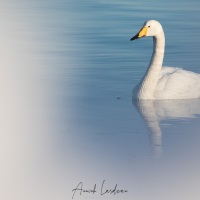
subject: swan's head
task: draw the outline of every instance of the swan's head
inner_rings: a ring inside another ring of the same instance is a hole
[[[135,36],[131,38],[131,41],[137,39],[147,36],[154,36],[158,35],[163,32],[162,26],[161,25],[158,21],[154,20],[150,20],[146,22],[145,22],[142,28]]]

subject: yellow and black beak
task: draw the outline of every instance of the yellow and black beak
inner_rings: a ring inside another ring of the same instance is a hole
[[[131,41],[137,39],[141,38],[146,36],[147,32],[147,27],[143,27],[135,36],[130,39]]]

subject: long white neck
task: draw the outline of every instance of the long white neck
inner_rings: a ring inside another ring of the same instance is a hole
[[[150,63],[148,68],[143,79],[141,81],[139,89],[137,94],[137,98],[140,99],[154,99],[154,93],[158,80],[160,72],[162,67],[164,55],[165,43],[165,38],[164,33],[162,30],[159,34],[153,37],[154,47],[154,48]]]

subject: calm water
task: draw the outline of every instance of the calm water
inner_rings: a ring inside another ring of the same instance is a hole
[[[1,71],[0,79],[1,101],[1,152],[1,186],[0,193],[1,199],[40,200],[40,199],[61,200],[72,199],[73,191],[81,181],[85,190],[93,189],[96,183],[96,193],[86,193],[77,191],[73,198],[79,200],[85,199],[156,200],[199,200],[200,175],[199,171],[200,165],[200,100],[156,101],[132,101],[132,89],[139,81],[146,71],[152,50],[152,38],[146,38],[130,43],[130,38],[138,32],[145,21],[151,19],[157,19],[162,23],[166,37],[166,45],[164,65],[178,67],[200,73],[200,42],[199,38],[200,24],[200,2],[196,0],[188,1],[174,0],[133,1],[129,0],[117,1],[112,0],[80,1],[59,0],[55,1],[12,1],[2,2],[0,8],[1,15],[0,19],[1,27],[0,35]],[[105,180],[102,191],[113,190],[116,184],[118,189],[128,190],[127,193],[100,195],[103,180]]]

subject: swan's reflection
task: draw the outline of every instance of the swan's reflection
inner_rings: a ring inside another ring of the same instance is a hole
[[[148,128],[150,132],[150,136],[153,149],[153,155],[157,158],[159,158],[162,154],[162,131],[160,125],[160,121],[164,119],[170,119],[193,118],[198,114],[200,114],[200,99],[178,100],[137,100],[133,99],[133,104],[137,109],[143,118],[147,127]]]

